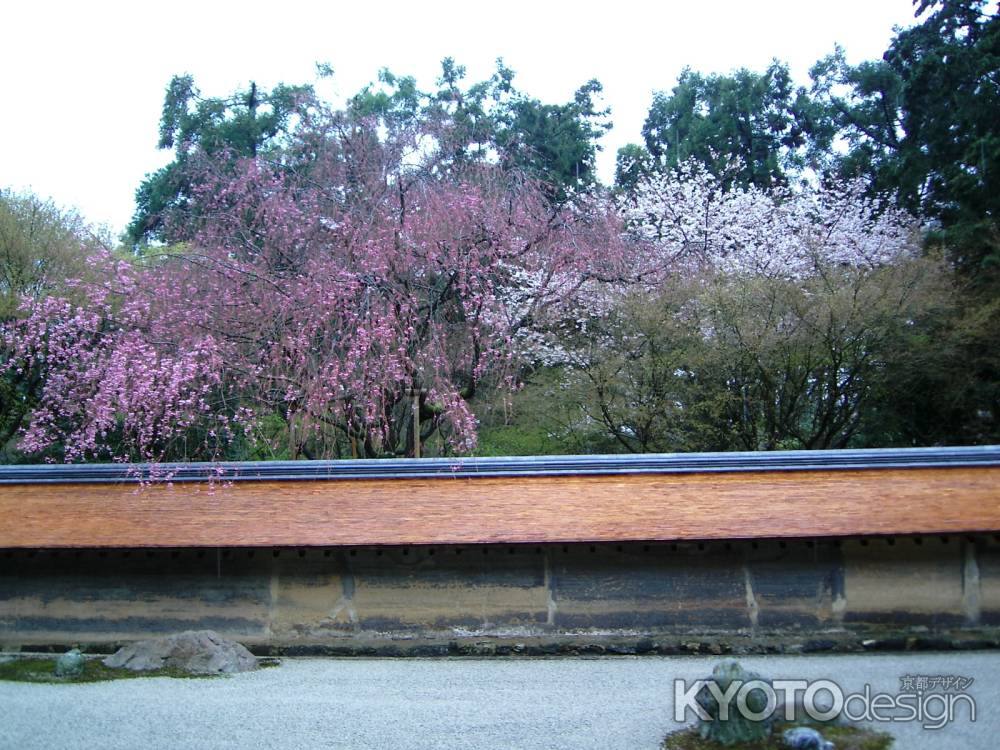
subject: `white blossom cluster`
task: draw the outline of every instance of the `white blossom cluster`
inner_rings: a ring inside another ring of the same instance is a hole
[[[645,276],[654,278],[692,265],[731,274],[747,274],[790,279],[804,278],[830,266],[872,268],[888,264],[916,252],[919,224],[913,216],[893,207],[883,208],[866,195],[861,181],[832,182],[817,186],[763,190],[752,186],[726,188],[701,164],[690,161],[677,170],[647,177],[639,184],[631,201],[623,209],[624,218],[638,237],[647,242],[652,251],[643,260]]]

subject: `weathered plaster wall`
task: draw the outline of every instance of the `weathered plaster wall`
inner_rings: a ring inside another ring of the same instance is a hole
[[[324,649],[334,653],[483,653],[623,650],[633,651],[850,648],[882,643],[942,645],[941,633],[989,645],[1000,620],[1000,544],[995,536],[951,536],[864,539],[663,543],[279,549],[39,550],[0,551],[0,646],[10,648],[82,643],[92,647],[191,628],[211,628],[263,651]]]

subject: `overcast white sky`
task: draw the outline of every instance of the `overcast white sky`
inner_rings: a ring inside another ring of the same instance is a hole
[[[809,66],[841,43],[852,62],[881,56],[891,38],[893,26],[914,23],[911,0],[726,0],[713,3],[620,0],[599,3],[504,0],[497,2],[310,2],[295,0],[264,2],[47,2],[6,3],[0,59],[0,91],[4,104],[0,125],[0,188],[30,189],[119,232],[132,216],[134,191],[144,175],[169,161],[169,154],[154,149],[164,89],[172,75],[188,72],[205,95],[225,95],[255,79],[260,84],[313,82],[316,62],[330,62],[336,77],[320,89],[331,98],[349,96],[375,77],[381,67],[416,76],[423,88],[432,87],[445,55],[468,67],[470,81],[489,77],[499,56],[516,71],[516,87],[546,102],[567,102],[579,85],[596,76],[602,83],[615,127],[604,139],[599,171],[605,181],[611,181],[617,147],[641,140],[640,131],[654,91],[671,89],[685,64],[703,72],[726,72],[739,67],[762,70],[773,57],[790,63],[793,74],[804,84]]]

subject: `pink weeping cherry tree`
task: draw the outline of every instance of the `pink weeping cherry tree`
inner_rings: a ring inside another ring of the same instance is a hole
[[[19,445],[24,452],[52,455],[55,449],[66,462],[100,458],[121,460],[154,458],[170,451],[171,445],[197,424],[213,423],[217,392],[224,386],[219,344],[211,334],[188,329],[183,311],[171,309],[165,289],[153,287],[151,277],[134,264],[102,251],[89,255],[94,281],[68,280],[66,286],[77,293],[72,299],[54,295],[24,300],[21,317],[7,324],[2,331],[8,366],[20,374],[34,371],[42,385]],[[204,440],[219,448],[231,425],[221,415]]]
[[[521,358],[533,355],[529,333],[564,315],[583,287],[628,265],[615,212],[598,201],[554,208],[540,186],[485,164],[441,174],[412,147],[408,155],[360,125],[305,132],[300,144],[310,144],[308,159],[278,163],[259,158],[227,163],[202,162],[186,214],[172,219],[180,244],[128,260],[104,254],[93,257],[100,281],[79,284],[81,303],[57,297],[26,301],[21,317],[2,330],[10,368],[36,368],[44,385],[22,438],[22,449],[61,460],[157,461],[172,458],[218,459],[237,440],[266,445],[269,425],[279,423],[292,457],[414,455],[415,446],[437,434],[439,451],[463,453],[475,448],[476,422],[467,402],[484,384],[511,387]]]

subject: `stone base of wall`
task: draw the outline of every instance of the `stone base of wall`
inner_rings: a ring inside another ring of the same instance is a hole
[[[364,548],[36,550],[0,550],[0,648],[33,650],[79,644],[95,651],[112,649],[122,642],[188,629],[211,628],[264,654],[449,655],[806,652],[873,649],[994,648],[1000,645],[1000,537],[952,536],[640,544],[500,545]]]

